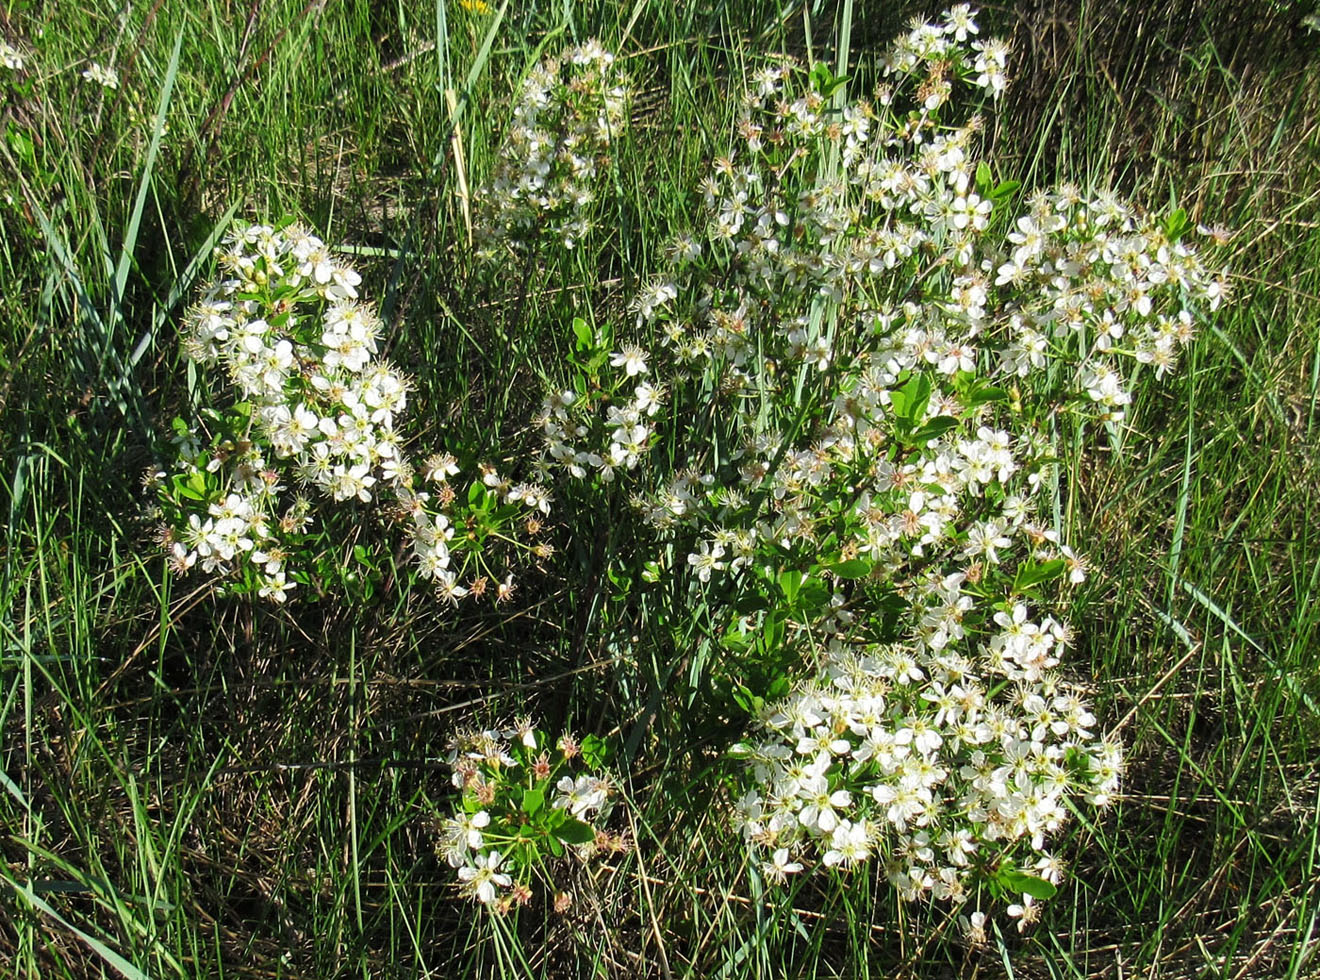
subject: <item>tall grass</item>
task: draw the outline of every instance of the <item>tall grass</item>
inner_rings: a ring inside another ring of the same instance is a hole
[[[1127,797],[1101,820],[1080,819],[1061,848],[1080,865],[1033,935],[998,934],[979,956],[943,939],[942,914],[899,906],[880,881],[757,893],[724,819],[719,774],[723,719],[703,714],[702,637],[666,625],[626,584],[635,559],[611,514],[565,516],[594,521],[507,606],[454,615],[425,598],[390,592],[366,609],[320,605],[288,612],[226,599],[166,575],[142,522],[138,473],[164,451],[158,434],[196,390],[176,352],[174,323],[228,217],[300,213],[330,240],[350,242],[391,326],[391,357],[412,374],[425,435],[495,457],[524,445],[543,382],[559,380],[573,315],[614,320],[672,228],[690,216],[689,178],[729,138],[738,77],[768,51],[832,57],[846,5],[511,3],[475,13],[458,4],[217,0],[121,5],[9,4],[0,31],[29,54],[27,69],[8,79],[1,144],[0,480],[7,522],[0,578],[0,966],[25,977],[805,976],[1307,977],[1317,970],[1320,833],[1317,446],[1320,431],[1320,88],[1300,6],[1216,2],[1063,4],[986,13],[1014,38],[1021,75],[991,140],[998,170],[1038,187],[1061,179],[1115,185],[1149,207],[1175,200],[1197,219],[1234,229],[1234,300],[1203,334],[1174,383],[1142,388],[1131,418],[1150,438],[1081,456],[1062,489],[1060,519],[1098,562],[1074,609],[1098,713],[1132,745]],[[559,916],[542,903],[498,921],[460,903],[431,847],[431,822],[450,792],[440,757],[450,730],[523,712],[611,736],[630,761],[621,771],[636,849],[602,871],[561,882],[576,904]],[[510,92],[544,47],[594,36],[617,46],[640,91],[596,235],[578,250],[546,249],[522,278],[484,272],[469,252],[467,196],[493,168]],[[904,11],[857,3],[850,34],[858,86]],[[122,87],[106,91],[79,77],[89,60],[118,67]]]

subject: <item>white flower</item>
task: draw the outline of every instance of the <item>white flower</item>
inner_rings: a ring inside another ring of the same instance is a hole
[[[7,42],[0,40],[0,63],[6,68],[13,71],[21,71],[24,67],[24,59],[20,51],[13,47]]]
[[[790,859],[790,851],[786,848],[779,848],[774,851],[771,860],[762,863],[761,868],[763,873],[769,881],[776,883],[783,883],[789,874],[793,874],[803,870],[803,865],[799,862]]]
[[[637,312],[639,322],[649,321],[654,317],[656,310],[665,306],[679,294],[674,283],[666,279],[653,279],[642,287],[633,301],[633,305]]]
[[[456,605],[460,599],[467,595],[470,590],[458,584],[455,573],[447,569],[440,569],[435,576],[438,582],[437,587],[437,592],[440,597]]]
[[[621,351],[613,353],[610,362],[611,366],[624,368],[627,376],[631,378],[647,372],[646,354],[638,347],[634,345],[625,345]]]
[[[1017,919],[1017,928],[1019,932],[1024,932],[1027,926],[1037,921],[1039,917],[1040,910],[1034,906],[1034,898],[1030,895],[1024,895],[1021,903],[1010,904],[1005,911],[1012,918]]]
[[[972,913],[970,917],[964,916],[959,916],[959,927],[966,941],[973,946],[984,946],[988,941],[988,936],[986,931],[987,915],[979,910]]]
[[[486,855],[476,855],[474,864],[459,868],[458,875],[465,891],[485,905],[494,902],[497,894],[496,887],[511,887],[512,877],[497,870],[502,858],[499,852],[491,852]]]
[[[575,781],[571,776],[563,776],[556,785],[556,790],[559,794],[552,804],[552,808],[559,809],[567,808],[574,817],[581,818],[590,810],[598,809],[607,799],[605,784],[595,776],[579,775]]]
[[[112,68],[104,67],[93,61],[90,66],[82,72],[82,77],[86,80],[100,85],[108,89],[117,89],[119,85],[119,78],[117,72]]]
[[[712,546],[710,542],[702,541],[699,552],[688,555],[688,564],[696,570],[699,580],[704,583],[709,582],[712,571],[725,569],[725,563],[721,560],[726,552],[719,543]]]
[[[259,589],[259,596],[263,598],[271,598],[275,601],[281,603],[285,602],[287,598],[287,591],[293,588],[296,583],[287,581],[285,574],[282,570],[270,575],[263,575]]]
[[[849,868],[865,860],[870,856],[868,827],[864,820],[855,824],[843,819],[833,831],[830,848],[826,852],[822,861],[827,867],[840,866]]]

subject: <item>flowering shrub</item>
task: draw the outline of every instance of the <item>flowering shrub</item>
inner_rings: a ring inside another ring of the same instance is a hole
[[[441,822],[437,847],[443,858],[456,869],[462,893],[501,912],[532,900],[531,880],[534,874],[553,887],[551,864],[559,860],[586,860],[603,853],[617,853],[627,848],[626,839],[603,829],[614,804],[615,788],[604,771],[605,745],[591,735],[579,742],[569,734],[551,744],[548,736],[524,720],[509,729],[462,734],[455,738],[448,758],[454,787],[462,792],[453,815]]]
[[[1085,580],[1086,562],[1036,515],[1061,477],[1053,433],[1062,414],[1101,421],[1119,434],[1135,373],[1148,365],[1162,378],[1194,335],[1196,310],[1214,311],[1226,295],[1224,280],[1201,261],[1181,211],[1160,221],[1104,192],[1085,194],[1069,186],[1029,195],[1024,213],[1007,222],[996,211],[1018,190],[975,159],[981,117],[953,118],[967,95],[993,99],[1004,90],[1006,45],[980,39],[972,10],[960,4],[939,23],[917,25],[882,59],[886,80],[868,101],[848,102],[830,71],[777,60],[752,74],[730,155],[717,159],[699,186],[700,218],[670,245],[667,265],[634,299],[636,339],[622,344],[577,324],[574,382],[547,395],[541,415],[542,467],[595,488],[624,476],[638,513],[656,536],[648,578],[683,574],[722,630],[718,682],[756,721],[757,735],[741,744],[752,786],[740,807],[739,826],[774,877],[803,869],[807,861],[845,870],[875,855],[902,896],[967,900],[979,886],[1023,896],[1013,907],[1025,921],[1062,872],[1043,848],[1076,797],[1100,806],[1113,796],[1122,764],[1120,747],[1093,736],[1094,721],[1079,691],[1056,673],[1072,630],[1048,609],[1061,589]]]
[[[590,207],[612,144],[626,122],[630,93],[629,82],[615,64],[615,56],[593,40],[541,62],[523,81],[495,173],[477,193],[479,253],[489,258],[504,254],[506,248],[522,254],[541,240],[555,240],[572,249],[590,230]]]
[[[183,344],[188,361],[201,371],[220,369],[228,387],[192,421],[175,418],[174,431],[179,454],[172,473],[153,473],[162,519],[161,540],[177,573],[197,567],[220,578],[231,592],[253,592],[282,603],[298,583],[322,589],[334,581],[368,595],[381,583],[388,552],[362,534],[362,520],[373,506],[389,522],[400,526],[410,543],[413,573],[449,600],[482,593],[492,577],[497,599],[513,590],[512,572],[502,575],[489,563],[499,549],[510,547],[547,555],[549,546],[519,541],[520,528],[530,537],[550,508],[550,494],[538,484],[515,484],[484,463],[465,485],[457,458],[438,452],[417,466],[406,457],[397,423],[406,411],[409,381],[378,354],[383,327],[373,308],[359,298],[360,275],[306,229],[287,223],[236,227],[216,255],[224,275],[187,314]]]
[[[743,762],[736,823],[763,875],[776,882],[809,869],[844,873],[874,858],[902,898],[980,904],[981,893],[1017,898],[1008,911],[1026,925],[1064,874],[1046,844],[1080,803],[1104,807],[1120,789],[1122,746],[1098,735],[1083,689],[1059,670],[1074,636],[1054,604],[1087,575],[1087,563],[1041,515],[1061,490],[1060,423],[1102,424],[1118,438],[1138,371],[1172,372],[1200,314],[1218,309],[1228,288],[1201,258],[1185,215],[1149,216],[1110,193],[1065,186],[1028,194],[1020,213],[1004,213],[1019,189],[976,158],[983,119],[963,106],[998,99],[1006,85],[1007,46],[980,38],[973,11],[959,4],[938,23],[916,25],[882,57],[884,81],[867,100],[849,101],[830,70],[776,59],[752,73],[729,153],[715,160],[697,188],[698,212],[633,298],[628,329],[575,319],[569,378],[547,390],[539,417],[538,483],[516,484],[486,466],[461,489],[458,459],[435,454],[420,469],[406,460],[395,426],[406,406],[408,383],[377,355],[383,325],[357,294],[360,276],[295,225],[239,228],[219,255],[225,275],[188,316],[187,354],[199,368],[223,367],[233,390],[195,424],[176,422],[181,461],[159,490],[172,564],[220,574],[231,588],[283,600],[294,583],[327,583],[365,555],[331,528],[379,502],[410,541],[415,573],[453,601],[495,579],[485,549],[517,547],[515,524],[532,536],[549,508],[551,482],[589,509],[597,494],[627,492],[648,552],[644,578],[678,580],[674,617],[698,607],[710,619],[716,693],[752,725],[733,753]],[[442,827],[440,848],[467,894],[502,911],[531,899],[530,881],[555,859],[623,846],[601,828],[610,799],[597,748],[556,743],[525,725],[459,737],[450,758],[462,802]],[[496,174],[479,195],[482,254],[531,256],[546,235],[572,246],[586,233],[602,163],[627,113],[628,90],[610,55],[593,42],[537,66],[524,84]],[[306,492],[286,501],[284,467]],[[966,919],[973,938],[987,923],[979,908]]]

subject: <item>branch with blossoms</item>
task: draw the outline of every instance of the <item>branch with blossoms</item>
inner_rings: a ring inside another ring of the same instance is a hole
[[[359,296],[361,277],[320,239],[294,222],[237,226],[216,254],[222,274],[185,317],[183,351],[202,379],[219,374],[221,381],[193,419],[175,418],[172,429],[178,454],[170,470],[153,471],[162,546],[175,573],[197,570],[216,577],[224,591],[285,602],[300,585],[321,594],[334,588],[368,598],[387,581],[396,546],[363,533],[376,525],[397,529],[410,556],[408,574],[452,602],[490,590],[500,600],[511,594],[515,582],[506,565],[512,556],[549,557],[550,545],[534,540],[551,505],[550,493],[538,484],[515,482],[484,462],[465,475],[454,455],[435,452],[418,465],[408,458],[399,424],[406,412],[410,381],[379,355],[383,326],[373,307]]]
[[[592,208],[603,173],[607,173],[612,146],[626,125],[631,96],[630,82],[617,65],[615,55],[593,40],[547,58],[532,68],[521,84],[494,174],[477,192],[474,227],[479,255],[489,260],[505,260],[511,255],[532,256],[541,242],[551,241],[571,250],[588,237],[592,226]]]
[[[607,752],[605,742],[592,735],[579,740],[567,733],[555,739],[534,728],[530,720],[520,720],[509,728],[460,733],[453,739],[448,756],[452,786],[461,792],[452,814],[438,823],[437,851],[457,873],[460,892],[501,914],[533,901],[532,881],[557,889],[556,908],[572,897],[556,886],[556,868],[563,863],[588,861],[601,855],[621,853],[631,846],[627,838],[604,829],[619,794],[604,768]]]

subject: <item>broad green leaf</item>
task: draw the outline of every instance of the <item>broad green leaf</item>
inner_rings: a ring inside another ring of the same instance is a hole
[[[805,577],[801,571],[794,569],[788,569],[778,575],[778,583],[781,590],[790,603],[795,599],[800,589]]]
[[[595,840],[595,831],[588,825],[576,819],[569,818],[553,831],[554,836],[559,840],[569,844],[584,844]]]
[[[1063,573],[1065,566],[1065,559],[1056,559],[1038,564],[1030,561],[1018,567],[1014,580],[1014,591],[1023,592],[1039,584],[1057,577]]]
[[[593,734],[589,734],[584,737],[581,744],[581,753],[584,761],[591,769],[599,768],[605,761],[608,751],[608,747],[605,740]]]
[[[1008,891],[1025,894],[1039,900],[1048,900],[1056,894],[1057,888],[1047,880],[1012,869],[1000,869],[996,877],[1000,884]]]
[[[774,649],[778,646],[784,635],[784,613],[777,611],[768,615],[765,619],[758,642],[758,646],[763,651],[769,651]]]
[[[177,496],[197,501],[205,501],[205,494],[194,488],[192,477],[179,474],[171,478],[171,483]]]
[[[891,403],[895,416],[914,424],[924,416],[931,392],[931,382],[925,374],[919,373],[914,375],[899,389],[891,393]]]
[[[575,350],[580,351],[591,350],[595,345],[595,339],[594,332],[583,317],[575,317],[571,323],[575,338]]]
[[[830,601],[831,591],[820,578],[809,578],[803,584],[798,593],[795,604],[796,608],[808,613],[822,608]]]
[[[732,695],[736,704],[748,714],[754,716],[758,715],[764,705],[764,699],[755,695],[746,685],[740,684],[733,689]]]
[[[748,635],[740,630],[729,629],[721,638],[721,645],[725,648],[730,650],[739,651],[745,650],[748,646],[750,642]]]
[[[1009,393],[1004,389],[989,385],[973,389],[966,394],[962,400],[967,409],[971,410],[989,403],[1003,401],[1009,399]]]
[[[532,788],[524,791],[521,803],[521,808],[523,812],[529,816],[535,815],[544,805],[544,790],[536,788]]]
[[[927,422],[909,436],[905,441],[912,445],[924,445],[950,431],[958,425],[958,420],[949,416],[937,416]]]

